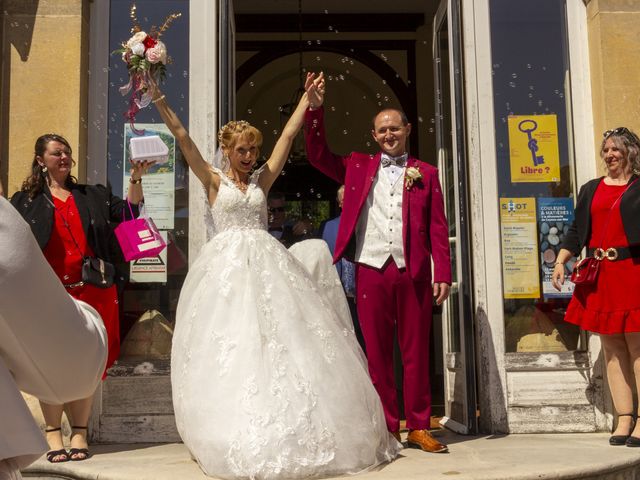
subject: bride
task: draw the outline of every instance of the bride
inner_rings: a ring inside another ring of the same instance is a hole
[[[309,101],[305,93],[284,128],[268,161],[252,174],[262,141],[262,133],[246,121],[231,121],[217,133],[223,159],[212,166],[206,162],[155,84],[152,95],[161,117],[177,139],[186,160],[205,188],[213,221],[213,237],[205,244],[189,271],[179,298],[172,353],[171,376],[176,424],[183,441],[206,474],[227,479],[245,478],[258,479],[316,477],[358,473],[394,459],[402,447],[387,431],[382,406],[369,377],[364,356],[356,341],[346,303],[327,248],[316,239],[295,245],[302,262],[267,232],[266,195],[284,166],[295,135],[299,132]],[[324,91],[323,76],[306,80],[309,88]]]

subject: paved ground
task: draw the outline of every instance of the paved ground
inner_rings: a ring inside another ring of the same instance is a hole
[[[381,469],[358,476],[361,480],[400,480],[449,478],[459,480],[554,479],[608,480],[640,479],[640,448],[610,447],[607,442],[608,434],[549,434],[463,437],[447,431],[437,436],[449,444],[450,454],[429,454],[406,448],[397,460]],[[82,462],[70,462],[54,465],[41,458],[24,473],[25,477],[40,479],[117,480],[202,480],[206,479],[190,456],[183,444],[139,444],[135,445],[99,445],[92,448],[94,455],[90,460]]]

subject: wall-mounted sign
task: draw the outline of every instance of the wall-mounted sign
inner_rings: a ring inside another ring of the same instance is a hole
[[[513,115],[508,117],[509,144],[510,154],[511,183],[528,182],[560,182],[560,174],[557,119],[556,115]]]
[[[134,260],[130,262],[130,281],[134,283],[162,283],[167,282],[167,247],[157,255]],[[160,231],[162,238],[167,242],[167,231]]]
[[[552,298],[569,298],[573,295],[574,285],[569,279],[575,259],[574,257],[565,264],[565,281],[560,292],[551,285],[551,278],[561,243],[564,239],[574,218],[574,209],[573,198],[538,198],[538,224],[542,278],[543,295],[545,299]]]
[[[174,228],[175,204],[175,138],[164,124],[136,124],[136,128],[144,130],[144,136],[159,136],[168,148],[169,156],[167,161],[159,164],[153,165],[143,179],[143,188],[146,212],[153,220],[159,230],[169,230]],[[126,123],[124,127],[124,138],[125,146],[124,150],[123,187],[123,199],[129,184],[130,158],[129,142],[131,138],[135,138],[136,134],[132,130],[130,124]]]
[[[504,299],[539,298],[540,292],[537,233],[536,222],[536,205],[535,198],[500,198],[500,207],[502,260]]]

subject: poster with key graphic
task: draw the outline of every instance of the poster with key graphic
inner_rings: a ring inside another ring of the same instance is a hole
[[[512,115],[508,117],[508,121],[511,179],[511,183],[525,183],[560,182],[560,175],[557,118],[553,113],[548,115]]]

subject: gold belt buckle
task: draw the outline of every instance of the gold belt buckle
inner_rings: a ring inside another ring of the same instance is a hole
[[[618,252],[616,248],[612,247],[609,247],[604,253],[607,260],[614,261],[618,258]]]
[[[606,253],[604,249],[599,247],[594,250],[594,254],[593,255],[596,260],[601,261],[605,258]],[[616,257],[617,255],[617,250],[616,252]]]

